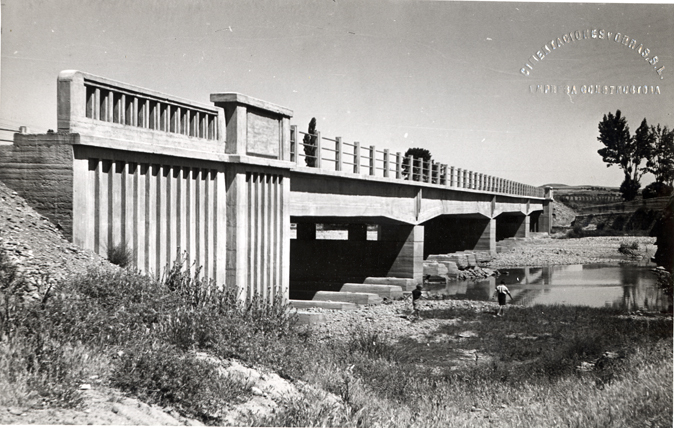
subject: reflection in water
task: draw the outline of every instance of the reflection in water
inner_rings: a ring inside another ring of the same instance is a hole
[[[502,275],[497,278],[493,277],[478,281],[465,281],[453,282],[446,285],[431,285],[427,287],[430,293],[448,295],[459,299],[482,300],[492,300],[495,285],[503,280],[513,295],[513,303],[522,305],[545,304],[559,304],[582,305],[596,307],[614,307],[632,311],[639,309],[660,310],[668,308],[668,300],[664,293],[657,287],[655,274],[650,271],[650,267],[629,265],[614,266],[595,264],[593,265],[571,265],[528,268],[510,268],[501,270]]]

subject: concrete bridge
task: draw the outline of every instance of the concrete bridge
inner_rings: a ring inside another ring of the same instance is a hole
[[[320,288],[323,284],[356,281],[372,275],[420,279],[426,256],[464,250],[495,252],[497,240],[549,231],[551,223],[550,191],[492,176],[389,152],[316,134],[315,168],[306,166],[300,137],[304,135],[291,125],[292,110],[237,93],[212,93],[210,106],[78,71],[63,71],[58,78],[58,131],[42,134],[16,133],[12,146],[0,146],[0,179],[28,200],[40,212],[62,227],[66,236],[76,244],[105,256],[109,247],[124,245],[132,251],[135,264],[140,270],[158,275],[184,250],[208,278],[239,289],[244,300],[256,293],[268,297],[279,292],[287,298],[296,289]],[[346,239],[323,239],[316,229],[337,224],[346,230]]]

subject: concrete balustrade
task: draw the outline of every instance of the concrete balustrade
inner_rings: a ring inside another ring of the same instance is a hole
[[[437,163],[433,161],[426,162],[422,159],[409,156],[403,159],[399,152],[395,155],[395,160],[391,161],[391,154],[388,149],[378,150],[372,144],[366,151],[367,155],[363,156],[361,152],[361,145],[358,141],[352,144],[344,142],[341,137],[337,137],[333,140],[322,136],[317,131],[316,167],[329,170],[343,171],[345,146],[353,146],[353,154],[347,154],[353,158],[353,173],[402,180],[422,182],[441,186],[480,191],[524,196],[539,197],[543,196],[544,191],[535,187],[460,168]],[[307,133],[297,132],[297,127],[293,124],[290,140],[290,160],[301,166],[300,158],[304,157],[300,147],[304,145],[300,138]],[[334,143],[335,149],[325,148],[323,141]],[[361,158],[365,158],[366,172],[362,168],[363,162]],[[325,156],[327,152],[334,153],[334,158]],[[377,163],[382,164],[381,168],[377,167]],[[376,173],[380,170],[381,174]]]
[[[224,151],[224,139],[221,131],[224,127],[224,117],[219,109],[210,105],[202,104],[167,95],[147,89],[78,71],[64,71],[59,74],[57,82],[57,90],[59,101],[57,108],[57,126],[59,132],[79,133],[90,143],[94,142],[99,145],[115,146],[117,141],[135,141],[139,134],[143,136],[142,141],[149,145],[174,147],[181,149],[220,152]]]

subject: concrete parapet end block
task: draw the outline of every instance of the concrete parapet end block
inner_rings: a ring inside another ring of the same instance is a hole
[[[321,301],[303,300],[290,300],[289,305],[293,308],[297,309],[318,308],[336,310],[353,310],[357,309],[357,305],[353,303],[347,302]]]
[[[314,295],[313,300],[320,301],[348,302],[360,305],[373,304],[377,304],[381,303],[383,299],[379,295],[372,293],[351,292],[319,291]]]
[[[364,280],[364,284],[375,284],[392,285],[396,285],[401,287],[401,289],[409,291],[415,288],[419,282],[412,278],[381,277],[369,277]]]
[[[399,299],[403,297],[403,292],[402,287],[396,285],[380,284],[373,284],[345,283],[342,287],[340,291],[347,292],[356,292],[373,293],[378,295],[383,298],[394,299]]]

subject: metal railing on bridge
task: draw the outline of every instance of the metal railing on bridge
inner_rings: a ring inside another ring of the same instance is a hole
[[[343,141],[341,137],[330,138],[322,137],[320,132],[309,134],[298,130],[296,125],[291,125],[290,149],[291,161],[299,164],[304,160],[307,165],[320,169],[348,172],[355,174],[383,177],[397,180],[422,182],[446,187],[541,198],[545,196],[545,189],[448,165],[411,156],[405,157],[400,152],[392,153],[387,149],[379,150],[374,145],[362,146],[359,142],[349,143]],[[316,144],[305,144],[300,136],[310,135]]]

